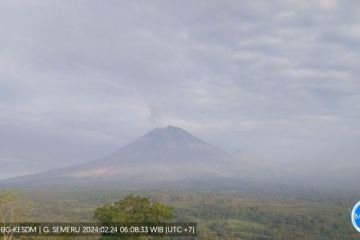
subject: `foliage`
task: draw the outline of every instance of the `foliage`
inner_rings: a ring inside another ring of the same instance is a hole
[[[20,222],[25,220],[32,206],[29,200],[22,196],[21,196],[20,192],[19,192],[12,190],[2,190],[4,191],[0,191],[0,221],[3,223]]]
[[[360,235],[353,228],[350,221],[350,213],[353,206],[360,198],[360,194],[347,192],[303,191],[292,188],[292,192],[258,189],[249,190],[227,189],[228,190],[156,191],[133,191],[134,194],[150,197],[145,205],[154,203],[149,199],[174,207],[174,222],[196,222],[198,226],[198,239],[205,240],[230,240],[235,239],[258,240],[325,240],[332,239],[353,240],[360,239]],[[80,220],[84,222],[91,222],[95,211],[99,221],[113,221],[120,220],[133,222],[138,220],[132,218],[133,214],[125,203],[138,202],[133,206],[139,206],[142,201],[135,199],[142,199],[135,196],[122,198],[129,192],[101,191],[80,191],[29,193],[36,205],[31,217],[38,221],[59,221],[76,222]],[[121,209],[127,209],[128,212],[120,211],[116,213],[116,205]],[[136,213],[137,219],[147,219]],[[105,204],[105,203],[115,201],[111,204]],[[119,198],[123,199],[116,203]]]
[[[11,190],[2,190],[4,191],[0,191],[0,219],[1,223],[11,224],[11,223],[24,221],[31,206],[28,201],[26,201],[23,199],[19,199],[19,193],[15,191]],[[3,237],[4,240],[10,240],[14,237],[10,234],[5,234],[4,232]]]
[[[95,211],[94,218],[99,221],[103,223],[108,223],[112,222],[121,223],[159,223],[170,222],[173,217],[173,209],[160,203],[156,202],[151,202],[149,198],[142,197],[129,195],[124,198],[116,202],[111,204],[107,204],[99,208]]]
[[[163,223],[172,221],[173,215],[173,209],[158,202],[152,202],[149,198],[137,196],[129,195],[114,203],[105,205],[96,209],[94,216],[95,219],[102,223],[121,223],[125,224],[136,223],[138,224],[143,223]],[[148,239],[150,238],[142,236],[140,237],[129,236],[122,239]]]

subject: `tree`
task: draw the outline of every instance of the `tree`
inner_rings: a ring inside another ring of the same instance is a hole
[[[143,224],[152,223],[150,224],[159,223],[168,223],[172,221],[173,217],[173,208],[169,207],[157,202],[152,202],[149,198],[129,195],[114,203],[105,205],[95,210],[94,217],[95,219],[104,224],[109,223],[118,223],[123,224],[136,223]],[[122,239],[150,239],[147,237],[141,236],[143,237],[128,237]]]
[[[10,224],[15,222],[19,222],[24,220],[26,216],[27,211],[29,210],[30,206],[29,204],[23,201],[19,201],[18,197],[18,193],[16,191],[4,190],[0,192],[0,219],[1,223],[6,224]],[[12,234],[7,234],[3,233],[3,239],[5,240],[9,240],[13,239],[13,238]]]

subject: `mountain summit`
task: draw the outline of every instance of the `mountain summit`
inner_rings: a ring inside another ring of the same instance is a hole
[[[153,163],[162,163],[160,164],[175,162],[184,164],[188,162],[197,163],[209,164],[213,161],[219,161],[227,155],[227,153],[217,148],[194,136],[188,132],[178,127],[169,126],[164,128],[156,128],[130,144],[99,160],[103,163],[106,162],[116,164],[121,163],[139,163],[144,164]],[[219,158],[216,160],[213,158]]]
[[[154,147],[157,146],[162,147],[165,145],[171,145],[176,146],[183,145],[200,144],[205,145],[206,143],[200,139],[192,135],[188,132],[178,127],[175,127],[170,125],[164,128],[156,128],[151,131],[140,138],[133,143],[134,144],[145,144],[150,145]]]
[[[124,148],[132,148],[130,149],[137,148],[141,148],[142,149],[147,148],[148,150],[153,149],[162,150],[165,148],[172,148],[176,149],[181,148],[206,148],[210,149],[211,147],[210,145],[198,138],[192,135],[186,131],[177,127],[170,126],[163,128],[157,128],[151,131]]]
[[[74,186],[92,184],[98,185],[112,183],[110,184],[131,186],[135,183],[139,185],[152,183],[154,185],[166,182],[183,181],[192,181],[209,179],[230,178],[234,176],[232,163],[233,161],[232,157],[224,151],[207,143],[199,138],[180,128],[172,126],[154,129],[133,142],[102,158],[83,164],[72,167],[57,169],[33,175],[12,179],[4,181],[10,185],[24,185],[31,184],[32,186],[41,185],[69,185]]]
[[[172,126],[170,125],[164,128],[156,128],[151,131],[143,136],[143,137],[139,139],[143,140],[147,140],[150,141],[154,140],[175,141],[178,143],[183,142],[181,143],[188,142],[199,142],[204,143],[203,141],[196,137],[192,135],[188,132],[178,127]]]

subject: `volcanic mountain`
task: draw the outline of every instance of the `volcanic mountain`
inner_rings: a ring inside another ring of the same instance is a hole
[[[237,174],[238,164],[234,157],[222,150],[209,144],[180,128],[172,126],[162,128],[157,128],[144,135],[130,144],[123,147],[111,154],[102,158],[83,164],[75,166],[52,170],[45,172],[1,181],[0,186],[7,187],[81,186],[117,186],[121,187],[140,186],[150,185],[155,186],[176,183],[213,182],[236,178]]]

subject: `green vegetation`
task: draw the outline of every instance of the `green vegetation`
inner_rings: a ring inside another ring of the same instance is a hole
[[[28,213],[31,206],[28,200],[18,192],[16,191],[11,190],[7,190],[5,191],[0,191],[0,220],[2,223],[17,222],[22,221],[27,218],[26,217],[27,213]]]
[[[141,191],[123,192],[99,190],[95,191],[33,192],[25,193],[26,197],[22,196],[20,200],[32,199],[33,205],[32,209],[28,209],[27,221],[80,222],[92,222],[96,220],[102,222],[111,222],[115,221],[126,222],[165,222],[169,221],[180,222],[198,222],[198,239],[237,239],[260,240],[268,239],[281,240],[307,240],[311,239],[322,240],[334,239],[349,240],[360,239],[360,234],[353,229],[350,220],[350,212],[354,204],[360,199],[360,195],[335,192],[317,192],[295,191],[291,192],[255,189],[257,190],[243,190],[173,191]]]
[[[95,219],[102,223],[161,223],[170,222],[173,217],[173,209],[162,204],[157,202],[151,202],[149,198],[130,195],[117,202],[100,207],[96,209],[94,216]]]
[[[121,223],[125,224],[134,223],[161,223],[170,222],[173,217],[173,209],[162,204],[158,202],[151,202],[150,198],[129,195],[124,198],[114,203],[108,204],[105,205],[96,209],[94,216],[95,219],[102,223]],[[150,237],[146,237],[142,236],[140,237],[128,236],[121,239],[150,239]],[[106,237],[103,239],[107,239]]]
[[[12,191],[6,190],[8,191],[0,191],[0,221],[3,225],[5,223],[7,224],[17,222],[25,221],[27,218],[27,213],[28,213],[31,206],[27,200],[22,196],[21,200],[20,197],[21,195],[17,192],[16,191]],[[13,238],[12,234],[9,234],[3,233],[2,236],[4,240],[9,240],[13,239]]]

